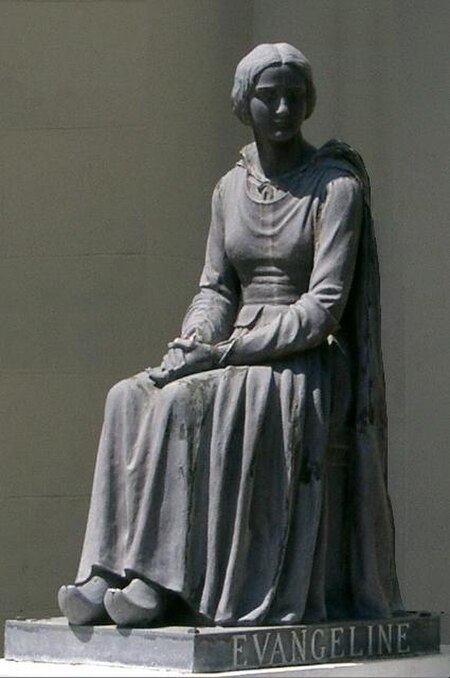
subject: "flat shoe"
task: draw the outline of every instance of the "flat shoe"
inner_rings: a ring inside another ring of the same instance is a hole
[[[162,612],[164,605],[161,595],[150,586],[139,580],[133,580],[130,585],[124,589],[110,588],[106,591],[104,599],[104,605],[107,612],[113,621],[119,626],[125,626],[130,627],[151,625],[157,617]],[[140,598],[145,604],[143,605],[139,603]],[[145,595],[139,596],[140,591]]]
[[[67,585],[60,588],[58,592],[58,603],[62,613],[67,619],[70,624],[79,625],[92,625],[107,620],[107,615],[103,601],[99,602],[95,602],[82,593],[81,587],[74,585]]]

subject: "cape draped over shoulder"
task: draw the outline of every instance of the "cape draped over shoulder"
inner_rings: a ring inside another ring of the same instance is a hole
[[[360,183],[363,191],[364,205],[360,244],[352,288],[342,323],[348,327],[348,334],[352,339],[355,369],[355,451],[351,473],[351,491],[349,495],[353,515],[351,535],[351,564],[352,582],[358,602],[356,612],[374,608],[382,602],[386,611],[403,609],[396,572],[395,559],[395,544],[393,515],[387,490],[387,425],[384,372],[381,345],[381,317],[379,268],[376,242],[371,209],[370,181],[361,156],[347,144],[333,140],[321,148],[319,153],[338,163],[342,162]]]
[[[369,181],[361,157],[347,145],[333,140],[318,150],[310,163],[287,178],[288,191],[256,179],[256,187],[251,185],[252,172],[245,158],[218,183],[213,200],[213,215],[200,291],[187,311],[181,334],[227,347],[223,367],[182,378],[158,390],[144,372],[113,386],[108,396],[78,581],[86,580],[94,570],[106,570],[121,576],[139,576],[182,596],[192,609],[218,624],[292,623],[341,617],[385,617],[402,608],[395,571],[393,518],[386,485],[386,414],[380,338],[379,278],[376,245],[371,215]]]

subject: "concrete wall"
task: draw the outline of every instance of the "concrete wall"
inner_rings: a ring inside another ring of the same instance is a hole
[[[210,198],[215,182],[229,168],[246,133],[230,114],[229,95],[235,63],[248,46],[250,5],[234,0],[106,1],[1,1],[0,6],[0,459],[0,618],[55,614],[58,585],[74,578],[81,544],[105,393],[114,382],[160,360],[167,342],[176,335],[186,306],[197,286],[209,218]]]
[[[447,563],[450,546],[450,504],[449,500],[450,456],[447,449],[450,436],[450,282],[449,267],[450,231],[448,227],[450,200],[448,187],[450,135],[450,64],[447,57],[450,22],[450,4],[444,0],[426,2],[419,0],[283,0],[254,0],[254,42],[286,40],[301,47],[313,63],[318,89],[318,108],[304,132],[317,144],[332,136],[342,138],[361,151],[371,174],[382,279],[383,335],[390,428],[390,489],[396,518],[399,576],[407,608],[450,612],[450,571]],[[443,618],[443,639],[450,642],[449,616]]]
[[[257,41],[289,40],[304,50],[313,63],[319,94],[318,110],[305,131],[317,143],[339,135],[363,152],[372,177],[383,280],[384,342],[390,418],[390,485],[396,515],[400,577],[408,608],[450,609],[447,553],[450,545],[448,496],[450,422],[447,416],[450,378],[449,334],[448,211],[449,64],[446,59],[450,6],[447,1],[393,0],[253,0],[91,0],[87,1],[3,0],[0,4],[0,394],[0,506],[0,618],[54,614],[57,586],[74,576],[82,536],[105,392],[114,381],[159,360],[166,343],[175,333],[198,278],[208,222],[210,193],[218,177],[230,166],[248,134],[229,114],[229,90],[236,61]]]

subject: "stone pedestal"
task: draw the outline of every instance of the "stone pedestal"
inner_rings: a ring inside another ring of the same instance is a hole
[[[174,669],[189,673],[232,671],[244,671],[248,669],[267,669],[277,667],[299,667],[314,664],[345,662],[360,662],[364,659],[398,658],[439,652],[439,616],[426,613],[416,613],[385,620],[361,621],[291,626],[226,628],[212,627],[168,627],[144,629],[121,629],[114,626],[99,626],[89,627],[71,626],[63,619],[8,621],[6,625],[5,644],[5,658],[10,660],[80,664],[104,664],[162,669]]]

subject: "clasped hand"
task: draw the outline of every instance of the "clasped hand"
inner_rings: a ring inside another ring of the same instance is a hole
[[[187,339],[177,338],[168,344],[168,351],[163,358],[160,367],[148,369],[148,374],[150,378],[158,387],[162,387],[168,383],[184,376],[211,369],[214,367],[214,350],[211,345],[199,342],[194,339]]]

